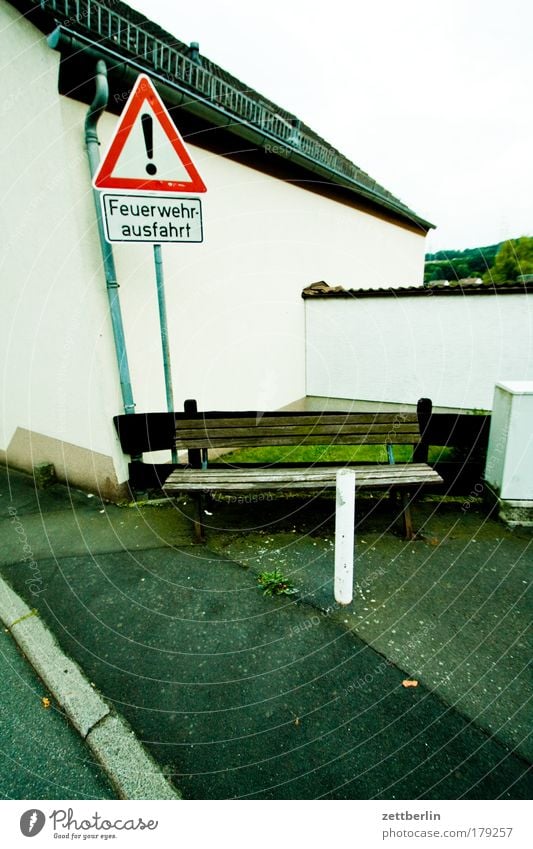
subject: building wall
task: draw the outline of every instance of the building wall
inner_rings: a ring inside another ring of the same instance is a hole
[[[113,431],[112,416],[122,411],[112,335],[83,137],[86,106],[57,93],[59,54],[49,48],[43,35],[6,2],[0,0],[0,40],[3,59],[4,121],[2,168],[4,174],[0,223],[3,238],[0,355],[3,370],[0,451],[18,465],[27,466],[54,458],[60,474],[78,485],[103,486],[110,493],[127,478],[127,466]],[[305,394],[304,310],[300,294],[305,285],[320,279],[357,286],[414,284],[422,281],[424,237],[190,145],[191,153],[209,190],[203,198],[205,241],[202,245],[163,245],[175,402],[178,409],[187,397],[196,397],[202,408],[278,408]],[[136,411],[164,411],[165,403],[152,245],[118,245],[114,246]],[[103,151],[118,119],[106,113],[98,123]]]
[[[528,294],[496,296],[373,297],[360,299],[320,298],[306,300],[307,364],[307,394],[312,395],[414,404],[421,397],[429,397],[439,407],[491,409],[495,382],[503,380],[527,380],[533,373],[533,298]]]

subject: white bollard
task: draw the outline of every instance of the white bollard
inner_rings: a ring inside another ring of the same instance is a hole
[[[342,469],[337,472],[336,479],[336,504],[334,593],[335,601],[343,606],[351,603],[353,598],[354,529],[355,521],[355,472],[350,469]]]

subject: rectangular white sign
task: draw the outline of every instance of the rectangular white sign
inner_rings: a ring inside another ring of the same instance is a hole
[[[200,199],[180,196],[164,197],[160,195],[138,194],[113,194],[101,192],[101,201],[105,225],[106,240],[110,242],[193,243],[201,243],[203,239],[202,209]]]

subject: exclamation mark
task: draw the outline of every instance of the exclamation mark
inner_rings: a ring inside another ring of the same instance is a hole
[[[141,117],[142,126],[146,151],[148,159],[153,159],[153,119],[149,114],[145,113]],[[153,177],[157,172],[157,168],[153,162],[149,162],[146,166],[146,172]]]

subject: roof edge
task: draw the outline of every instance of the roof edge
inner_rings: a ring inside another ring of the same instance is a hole
[[[463,286],[456,284],[433,286],[414,285],[370,289],[346,289],[341,286],[331,286],[324,281],[317,281],[302,290],[302,299],[342,298],[347,299],[379,298],[388,297],[397,298],[401,297],[468,296],[533,294],[533,283],[518,283],[514,281],[498,284],[472,284]]]
[[[111,53],[125,65],[130,65],[163,81],[167,87],[186,92],[188,97],[208,106],[224,120],[218,124],[235,135],[254,134],[256,144],[271,153],[272,143],[280,148],[280,156],[363,199],[426,232],[436,226],[420,216],[294,116],[251,89],[205,57],[193,60],[186,45],[138,12],[118,0],[85,0],[73,4],[67,0],[8,0],[11,4],[25,13],[39,29],[47,34],[56,27],[90,45],[92,52]],[[194,111],[192,102],[181,106]]]

